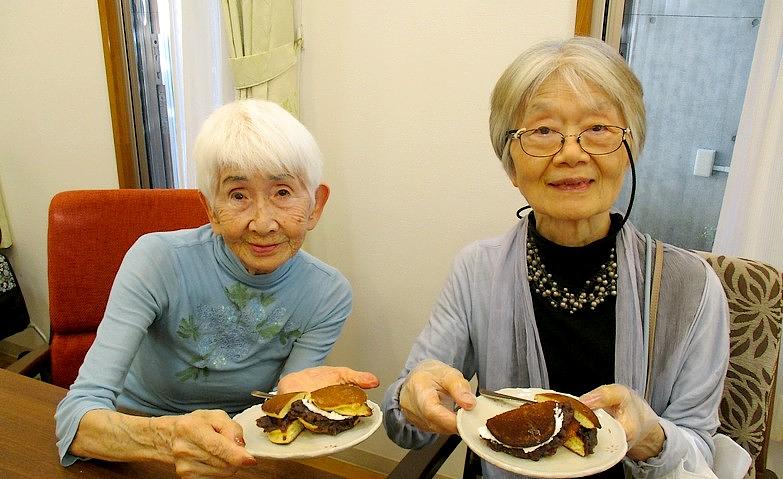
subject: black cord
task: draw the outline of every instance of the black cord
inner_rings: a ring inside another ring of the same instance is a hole
[[[624,138],[623,143],[625,148],[628,155],[631,169],[632,179],[631,191],[630,196],[629,203],[622,221],[619,226],[617,231],[619,232],[626,222],[628,221],[632,207],[634,202],[636,186],[636,178],[635,167],[632,154],[629,146],[626,140]]]
[[[627,152],[630,164],[632,177],[631,193],[628,207],[622,221],[616,231],[620,231],[628,219],[634,202],[636,186],[636,179],[635,166],[630,148],[626,140],[623,138],[623,145]],[[524,211],[531,208],[529,204],[517,210],[516,215],[520,220]]]

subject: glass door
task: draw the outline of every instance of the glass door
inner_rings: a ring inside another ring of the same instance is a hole
[[[763,0],[624,0],[619,49],[643,84],[648,123],[646,146],[637,161],[637,190],[631,221],[643,231],[665,241],[685,248],[709,251],[713,243],[729,168],[742,168],[732,164],[732,154],[763,7]],[[626,181],[625,189],[617,207],[624,211],[630,189],[630,181]],[[609,13],[618,9],[607,0],[604,10]],[[604,25],[613,23],[607,18]]]

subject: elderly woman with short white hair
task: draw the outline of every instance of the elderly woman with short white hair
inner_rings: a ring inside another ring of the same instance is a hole
[[[228,417],[254,404],[250,390],[312,390],[333,383],[351,383],[367,388],[379,385],[375,375],[342,367],[320,366],[335,342],[352,308],[352,293],[347,279],[337,270],[300,249],[308,231],[316,226],[329,196],[329,188],[321,182],[322,160],[317,144],[305,127],[277,104],[259,100],[240,100],[218,109],[205,122],[195,145],[198,186],[205,200],[210,223],[200,228],[144,235],[129,249],[117,274],[97,336],[75,381],[56,411],[58,446],[62,464],[69,465],[81,458],[127,461],[155,460],[173,464],[180,477],[227,477],[240,467],[255,465],[255,459],[245,450],[241,426]],[[121,413],[117,409],[143,414],[152,418]]]
[[[402,447],[419,447],[434,440],[437,435],[457,432],[456,415],[445,398],[470,411],[477,403],[467,379],[476,375],[480,388],[538,387],[579,396],[590,408],[603,408],[623,426],[629,444],[624,467],[635,477],[710,477],[714,446],[712,437],[719,423],[717,412],[728,360],[728,308],[721,284],[711,268],[694,253],[665,244],[652,379],[647,385],[646,334],[643,319],[647,240],[627,219],[630,205],[624,215],[612,210],[626,173],[645,142],[645,117],[641,85],[622,58],[604,43],[590,38],[576,38],[539,44],[523,52],[503,73],[492,92],[489,138],[510,180],[530,204],[531,213],[516,212],[521,220],[504,236],[473,243],[459,254],[446,285],[398,380],[388,388],[384,404],[386,433]],[[483,461],[484,478],[517,477]],[[622,463],[602,473],[602,477],[624,478]],[[651,393],[649,403],[642,398],[646,389]]]

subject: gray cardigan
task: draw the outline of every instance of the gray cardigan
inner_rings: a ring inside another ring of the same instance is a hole
[[[548,374],[535,323],[524,258],[528,218],[524,218],[504,236],[474,243],[458,254],[450,276],[426,326],[415,342],[400,376],[387,390],[384,402],[384,421],[388,436],[403,448],[418,448],[435,441],[436,435],[422,431],[407,422],[399,407],[399,391],[409,372],[423,359],[434,358],[459,369],[467,379],[478,375],[479,386],[495,390],[506,387],[548,387]],[[697,472],[712,464],[714,447],[712,436],[719,424],[718,412],[729,355],[728,307],[721,283],[711,268],[696,254],[665,244],[663,270],[656,336],[651,406],[659,416],[667,439],[659,456],[640,463],[625,459],[626,466],[634,476],[654,478],[668,476],[681,466],[687,471]],[[615,382],[626,385],[643,395],[646,387],[646,338],[642,318],[645,237],[629,223],[617,234],[618,290],[616,309]],[[485,463],[483,463],[485,478],[517,477]]]

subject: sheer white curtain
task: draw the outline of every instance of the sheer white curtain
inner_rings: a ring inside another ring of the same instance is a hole
[[[783,0],[766,0],[760,26],[744,104],[739,126],[713,249],[714,252],[749,258],[765,262],[783,270]],[[776,405],[772,431],[773,439],[783,441],[783,354],[779,360]]]
[[[195,188],[195,171],[190,156],[199,128],[208,115],[218,107],[234,100],[235,96],[231,72],[228,62],[228,46],[223,29],[220,3],[213,0],[169,0],[171,55],[171,68],[173,80],[175,130],[177,150],[177,163],[176,168],[177,186],[181,188]]]

